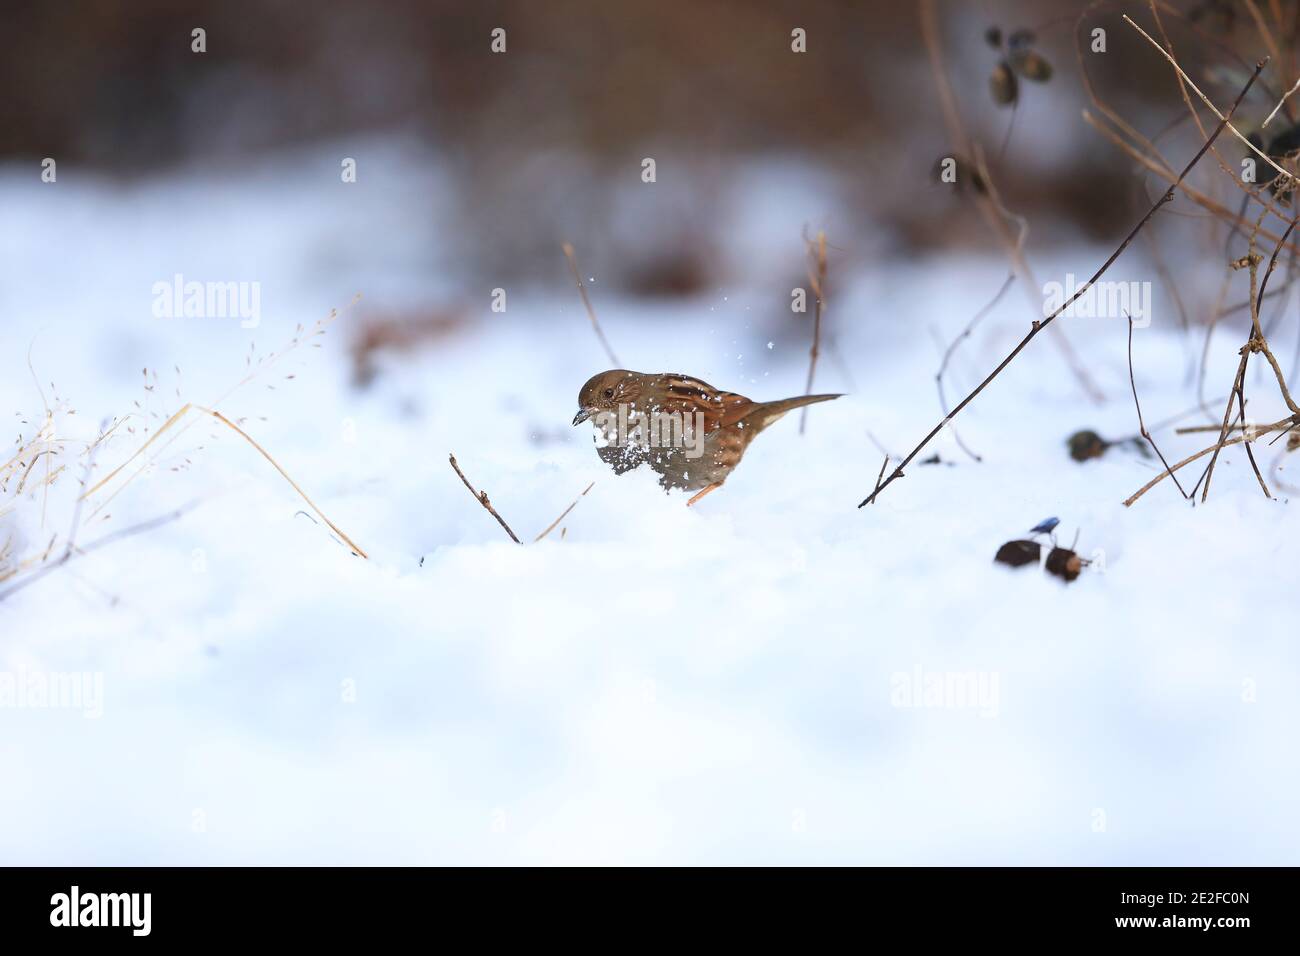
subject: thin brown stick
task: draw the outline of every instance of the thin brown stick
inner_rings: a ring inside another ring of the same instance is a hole
[[[1234,399],[1237,403],[1239,420],[1245,421],[1246,400],[1243,394],[1250,355],[1256,352],[1271,354],[1260,323],[1259,308],[1267,283],[1275,268],[1279,253],[1300,219],[1293,219],[1272,253],[1263,281],[1257,284],[1258,255],[1254,253],[1255,236],[1251,236],[1251,249],[1244,261],[1250,271],[1250,288],[1252,328],[1246,344],[1241,349],[1241,360],[1234,380],[1233,393],[1229,398],[1221,428],[1219,446],[1214,452],[1203,476],[1204,486],[1201,497],[1202,503],[1206,501],[1220,449],[1227,436]],[[1265,496],[1272,497],[1254,456],[1249,431],[1243,430],[1243,438],[1250,464]],[[1288,407],[1293,407],[1279,367],[1273,362],[1281,390],[1288,402]]]
[[[1268,280],[1275,268],[1279,254],[1288,237],[1300,221],[1300,213],[1291,221],[1285,234],[1275,247],[1263,280],[1255,297],[1252,313],[1252,333],[1246,347],[1251,351],[1257,351],[1264,355],[1273,370],[1282,398],[1290,410],[1296,415],[1300,415],[1300,409],[1292,398],[1280,366],[1273,355],[1269,346],[1260,321],[1260,310]]]
[[[1221,113],[1209,98],[1196,85],[1177,62],[1171,54],[1125,13],[1121,18],[1126,21],[1167,59],[1181,78],[1198,96],[1210,110],[1231,132],[1237,138],[1267,164],[1294,183],[1297,177],[1279,165],[1228,121],[1228,117]]]
[[[1278,103],[1261,124],[1261,128],[1266,127],[1270,122],[1282,108],[1288,98],[1294,94],[1297,90],[1300,90],[1300,79],[1297,79],[1294,85],[1284,93]]]
[[[547,536],[574,508],[579,503],[580,499],[588,493],[594,485],[594,480],[582,492],[548,527],[535,538],[533,543],[537,543]]]
[[[1252,326],[1249,338],[1240,351],[1241,358],[1219,431],[1219,438],[1216,443],[1161,474],[1124,502],[1129,506],[1150,487],[1182,466],[1207,454],[1212,455],[1211,461],[1192,490],[1193,496],[1203,483],[1202,502],[1206,500],[1215,465],[1221,450],[1228,445],[1244,443],[1252,469],[1262,490],[1267,497],[1273,498],[1253,453],[1252,440],[1284,427],[1283,435],[1300,425],[1300,411],[1291,399],[1279,366],[1273,357],[1259,320],[1259,308],[1265,297],[1265,289],[1281,250],[1300,217],[1291,221],[1287,231],[1276,245],[1263,281],[1257,285],[1257,270],[1260,257],[1254,252],[1259,223],[1250,238],[1250,253],[1233,265],[1238,268],[1244,265],[1250,269],[1250,299]],[[1293,413],[1291,417],[1263,428],[1249,425],[1245,418],[1244,382],[1250,354],[1258,352],[1269,358],[1284,399]],[[1228,432],[1240,429],[1241,434],[1232,440],[1227,439]],[[1237,421],[1230,421],[1234,402],[1238,409]],[[1266,213],[1261,212],[1260,222]]]
[[[492,505],[486,492],[477,491],[471,484],[460,468],[453,454],[449,454],[449,461],[451,466],[470,492],[480,503],[497,521],[515,543],[520,544],[520,540],[506,522]]]
[[[1133,360],[1133,332],[1134,324],[1131,316],[1128,316],[1128,363],[1131,386],[1139,422],[1140,434],[1145,438],[1157,455],[1168,472],[1170,466],[1145,425],[1136,387]],[[1176,475],[1171,474],[1177,489],[1185,500],[1189,498],[1188,494],[1182,487]]]
[[[930,441],[1012,362],[1034,338],[1094,285],[1109,268],[1123,253],[1141,230],[1160,208],[1173,199],[1179,185],[1205,154],[1223,130],[1231,116],[1264,67],[1266,61],[1261,61],[1232,106],[1210,136],[1180,173],[1177,179],[1153,205],[1091,278],[1049,316],[1041,320],[1034,320],[1028,333],[983,381],[959,403],[951,414],[945,416],[903,460],[884,482],[859,504],[859,508],[875,501],[879,494],[894,481],[903,476],[903,469],[928,445]]]
[[[281,475],[323,521],[360,557],[368,559],[366,552],[335,524],[331,521],[284,469],[258,442],[232,421],[215,409],[207,409],[195,406],[199,410],[205,412],[239,434],[261,454]]]
[[[56,562],[46,564],[25,576],[20,580],[0,591],[0,602],[17,592],[32,584],[78,557],[86,555],[118,540],[140,534],[177,520],[200,503],[196,500],[166,514],[103,536],[84,546],[76,546]]]
[[[176,426],[189,411],[201,412],[220,422],[238,434],[263,456],[274,467],[321,519],[333,531],[361,558],[369,557],[350,537],[331,521],[275,459],[255,440],[245,431],[217,410],[192,403],[187,403],[176,412],[136,451],[98,483],[80,496],[84,500],[107,484],[133,461],[144,453],[171,428]]]
[[[76,545],[76,539],[81,523],[81,517],[85,498],[78,496],[75,501],[71,525],[64,554],[61,559],[60,563],[64,563],[69,560]],[[99,430],[101,437],[91,444],[87,450],[84,477],[82,484],[83,489],[89,482],[93,472],[95,459],[108,423],[106,419],[101,422]]]
[[[889,462],[890,458],[889,454],[885,454],[876,482],[875,488],[877,493],[881,487],[881,485],[885,470]]]
[[[1116,133],[1103,125],[1100,120],[1089,111],[1083,110],[1083,119],[1135,161],[1168,182],[1175,182],[1176,177],[1169,171],[1125,141]],[[1251,225],[1243,216],[1237,214],[1189,184],[1184,182],[1178,184],[1179,189],[1190,199],[1216,217],[1230,223],[1247,227]],[[1260,227],[1258,236],[1274,241],[1279,238],[1279,234]],[[1293,242],[1289,248],[1293,251],[1298,251]]]
[[[1285,62],[1281,54],[1281,50],[1274,35],[1274,30],[1269,27],[1253,0],[1243,0],[1258,30],[1261,40],[1265,46],[1271,59],[1278,64],[1279,68],[1283,66]],[[1285,100],[1285,96],[1278,105],[1279,109]]]
[[[1175,68],[1179,89],[1190,116],[1201,138],[1206,138],[1208,133],[1188,93],[1188,85],[1196,89],[1177,63],[1172,44],[1165,29],[1156,0],[1149,0],[1149,7],[1157,28],[1163,41],[1162,52]],[[1228,166],[1216,148],[1212,146],[1209,153],[1228,178],[1232,182],[1247,195],[1256,198],[1262,205],[1273,207],[1275,200],[1267,199],[1256,187],[1248,186],[1236,172]],[[1197,93],[1216,115],[1223,118],[1198,88]],[[1274,52],[1269,50],[1273,62],[1281,62]],[[1130,20],[1130,24],[1141,32],[1141,28]],[[1229,128],[1236,132],[1230,123]],[[1151,37],[1146,37],[1154,43]]]
[[[824,231],[819,231],[815,240],[808,242],[808,253],[811,260],[808,277],[815,296],[813,337],[810,351],[809,366],[804,395],[811,395],[812,391],[820,344],[825,284],[827,269],[826,235]],[[804,406],[801,411],[799,433],[804,435],[809,406]]]
[[[621,364],[614,353],[599,324],[593,307],[589,299],[576,259],[572,245],[566,241],[562,243],[562,248],[596,336],[611,362],[611,368],[622,368]]]
[[[1023,219],[1010,213],[1002,206],[982,159],[982,154],[967,132],[956,106],[956,97],[946,70],[942,46],[940,41],[934,0],[922,0],[919,6],[921,34],[926,47],[931,70],[939,95],[950,146],[959,155],[974,158],[988,188],[987,195],[976,191],[973,196],[977,209],[988,227],[1000,241],[1014,269],[1020,276],[1031,309],[1037,314],[1042,308],[1033,291],[1041,288],[1023,252],[1024,228]],[[1079,358],[1063,329],[1055,327],[1050,337],[1078,384],[1093,402],[1099,404],[1104,400],[1104,396]],[[1021,226],[1019,238],[1013,238],[1007,221],[1019,219]]]
[[[1209,489],[1220,452],[1226,443],[1225,439],[1232,426],[1232,414],[1234,403],[1239,403],[1238,421],[1244,422],[1245,404],[1242,385],[1248,362],[1249,352],[1243,349],[1241,358],[1225,408],[1222,422],[1220,427],[1219,440],[1215,447],[1210,461],[1205,471],[1194,487],[1193,494],[1204,484],[1201,497],[1202,504],[1207,500]],[[1243,428],[1243,440],[1248,431]],[[1252,275],[1252,285],[1254,280]]]
[[[1214,452],[1218,448],[1245,442],[1245,436],[1239,436],[1228,440],[1221,445],[1217,443],[1189,456],[1155,477],[1123,502],[1126,507],[1131,505],[1162,480],[1188,464]],[[1271,424],[1263,426],[1252,426],[1250,430],[1252,440],[1281,429],[1295,427],[1292,418],[1287,418]]]
[[[1208,425],[1190,426],[1186,426],[1175,429],[1175,434],[1189,434],[1213,432],[1217,433],[1221,432],[1221,426],[1216,424],[1206,424]],[[1235,423],[1229,427],[1231,431],[1236,431],[1246,426]]]
[[[961,343],[970,337],[976,327],[997,305],[1015,280],[1016,276],[1014,271],[1009,273],[994,297],[975,315],[958,336],[949,343],[943,355],[940,366],[935,375],[936,386],[942,412],[945,417],[949,417],[949,407],[944,386],[943,378],[953,355]],[[982,462],[981,456],[969,448],[961,438],[956,429],[951,427],[952,435],[958,446],[976,462]]]

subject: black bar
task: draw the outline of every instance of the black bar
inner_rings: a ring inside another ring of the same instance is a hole
[[[516,937],[534,946],[576,939],[604,940],[609,946],[678,938],[693,924],[701,939],[769,941],[787,933],[794,942],[850,932],[857,945],[884,945],[897,934],[928,951],[935,942],[1062,941],[1102,940],[1177,946],[1208,940],[1217,946],[1291,940],[1295,937],[1294,869],[1214,868],[1089,868],[665,869],[606,872],[415,868],[237,868],[13,868],[1,871],[0,914],[8,942],[79,943],[137,940],[205,944],[285,940],[300,945],[399,942],[414,933],[445,944],[466,933],[483,944]],[[81,919],[118,917],[118,926],[51,925],[69,921],[74,885]]]

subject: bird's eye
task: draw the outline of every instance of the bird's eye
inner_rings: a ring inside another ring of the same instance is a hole
[[[606,388],[603,393],[605,398],[612,398],[614,394],[614,388]]]

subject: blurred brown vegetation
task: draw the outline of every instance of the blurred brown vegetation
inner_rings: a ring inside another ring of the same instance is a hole
[[[400,130],[428,144],[454,176],[461,199],[465,254],[481,270],[556,271],[556,237],[579,240],[591,268],[612,268],[628,291],[674,294],[700,287],[726,239],[713,229],[724,189],[743,160],[793,160],[824,171],[835,185],[841,243],[873,242],[893,251],[988,241],[976,217],[953,215],[956,197],[930,180],[934,161],[948,149],[914,3],[835,0],[618,0],[532,0],[340,2],[107,0],[81,3],[6,4],[0,79],[10,96],[0,129],[0,159],[52,156],[131,178],[184,162],[224,163],[283,147]],[[999,55],[983,41],[987,26],[1034,27],[1055,74],[1048,85],[1026,84],[1008,148],[994,169],[1008,206],[1034,214],[1038,239],[1109,237],[1131,218],[1135,193],[1131,165],[1080,121],[1083,95],[1074,54],[1075,21],[1086,5],[1075,0],[976,3],[953,0],[940,4],[944,46],[965,122],[995,154],[1013,114],[991,102],[987,78]],[[1091,68],[1100,93],[1134,122],[1152,128],[1179,105],[1169,66],[1117,19],[1121,10],[1144,14],[1142,4],[1101,4],[1087,22],[1108,28],[1110,51]],[[1170,31],[1188,70],[1204,71],[1207,44],[1174,19]],[[662,187],[652,196],[619,188],[636,181],[642,156],[655,156]],[[508,54],[491,54],[488,35],[495,26],[508,30]],[[790,30],[807,30],[808,54],[790,53]],[[190,30],[207,30],[207,54],[190,52]],[[1250,25],[1213,24],[1225,44]],[[651,208],[662,225],[648,238],[643,225]]]

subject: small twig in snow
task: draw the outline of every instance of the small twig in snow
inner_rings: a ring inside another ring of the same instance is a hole
[[[449,453],[449,461],[451,466],[471,493],[480,503],[497,521],[515,543],[520,544],[520,540],[506,522],[492,505],[486,492],[477,491],[470,483],[458,465],[454,455]]]
[[[549,534],[573,509],[579,503],[580,499],[588,493],[594,485],[594,480],[587,487],[549,526],[534,539],[534,543],[539,542]]]

